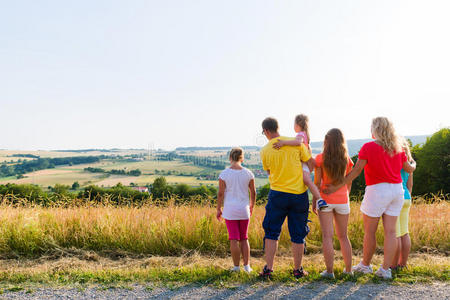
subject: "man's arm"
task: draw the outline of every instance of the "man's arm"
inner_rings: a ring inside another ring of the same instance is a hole
[[[320,188],[322,179],[322,170],[320,167],[316,167],[315,169],[314,182],[316,186]],[[317,215],[317,203],[316,201],[312,201],[312,208],[313,212]]]
[[[311,157],[306,163],[309,169],[312,170],[314,169],[316,164],[315,160],[311,155]]]

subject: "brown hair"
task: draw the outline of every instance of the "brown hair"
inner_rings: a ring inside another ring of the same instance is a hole
[[[236,147],[231,149],[229,157],[231,161],[237,162],[241,161],[243,159],[244,153],[243,149],[239,147]]]
[[[262,129],[264,130],[268,130],[269,132],[276,133],[278,130],[278,123],[276,119],[271,117],[268,117],[264,119],[262,123]]]
[[[333,184],[337,184],[341,183],[344,179],[349,157],[345,139],[341,130],[336,128],[333,128],[328,131],[325,137],[324,143],[323,160],[323,164],[324,170],[329,178],[330,178]]]
[[[302,132],[303,130],[306,134],[308,140],[308,144],[310,143],[309,126],[309,119],[306,115],[302,114],[300,114],[295,117],[295,123],[302,128]]]
[[[379,143],[384,149],[388,154],[393,155],[402,152],[401,138],[396,134],[394,127],[392,123],[388,118],[384,117],[377,117],[372,120],[372,124],[371,129],[373,135]]]

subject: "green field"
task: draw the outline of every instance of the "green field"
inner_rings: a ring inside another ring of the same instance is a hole
[[[82,187],[92,184],[107,187],[116,185],[119,183],[126,185],[134,184],[143,185],[151,184],[159,176],[164,176],[169,184],[177,184],[182,183],[194,186],[211,184],[217,185],[216,176],[212,176],[213,181],[199,178],[199,174],[217,174],[221,171],[205,167],[196,166],[191,163],[176,160],[168,161],[152,159],[144,158],[146,159],[104,159],[97,163],[85,164],[69,166],[67,165],[49,169],[41,170],[24,174],[25,178],[19,179],[13,176],[0,178],[0,184],[12,183],[19,184],[35,184],[44,187],[53,186],[57,184],[71,185],[77,180]],[[18,157],[12,157],[13,154],[30,154],[39,156],[45,158],[96,155],[110,155],[112,154],[98,151],[80,152],[31,151],[12,151],[0,150],[0,163],[5,163],[12,165],[11,161],[17,162],[20,159],[30,160],[30,158]],[[106,171],[117,170],[123,170],[127,171],[138,169],[142,172],[141,176],[112,175],[100,173],[92,173],[83,170],[88,167],[100,168]],[[183,154],[190,155],[196,155],[202,157],[223,156],[225,152],[212,152],[202,151],[200,152],[189,152]],[[114,155],[147,154],[142,150],[124,150],[120,152],[115,150]],[[256,151],[250,154],[249,163],[256,163],[259,155]],[[256,178],[256,186],[262,186],[268,182],[267,178]]]

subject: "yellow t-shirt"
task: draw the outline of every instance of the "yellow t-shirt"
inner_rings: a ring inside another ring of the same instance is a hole
[[[278,150],[273,148],[273,144],[277,142],[278,139],[285,140],[290,140],[293,138],[289,138],[280,136],[272,139],[262,148],[260,154],[264,170],[269,170],[270,172],[269,176],[270,188],[273,190],[295,194],[301,194],[307,190],[307,188],[303,181],[303,172],[301,162],[306,162],[312,157],[305,145],[303,143],[299,146],[284,146]]]

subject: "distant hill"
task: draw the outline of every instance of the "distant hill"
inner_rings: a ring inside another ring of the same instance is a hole
[[[347,140],[348,149],[350,156],[356,155],[364,143],[371,141],[371,139],[356,139],[352,140]],[[232,147],[197,147],[179,147],[174,150],[176,151],[227,151]],[[405,136],[412,141],[413,145],[420,144],[424,143],[429,135],[421,135],[417,136]],[[323,142],[311,142],[311,147],[314,154],[317,154],[321,152],[323,147]],[[242,146],[243,149],[247,151],[257,151],[262,147],[254,146]]]
[[[226,151],[231,149],[231,147],[197,147],[193,146],[195,147],[178,147],[174,150],[177,151],[217,151],[222,150]],[[251,151],[255,151],[260,149],[260,147],[256,146],[241,146],[244,150]]]
[[[350,157],[351,156],[353,156],[357,154],[364,143],[371,141],[373,140],[371,139],[355,139],[353,140],[347,140],[347,144]],[[427,137],[431,136],[429,135],[421,135],[417,136],[406,136],[407,139],[410,139],[413,145],[421,144],[426,142]],[[320,153],[322,151],[323,147],[323,142],[311,142],[311,147],[314,154]]]

